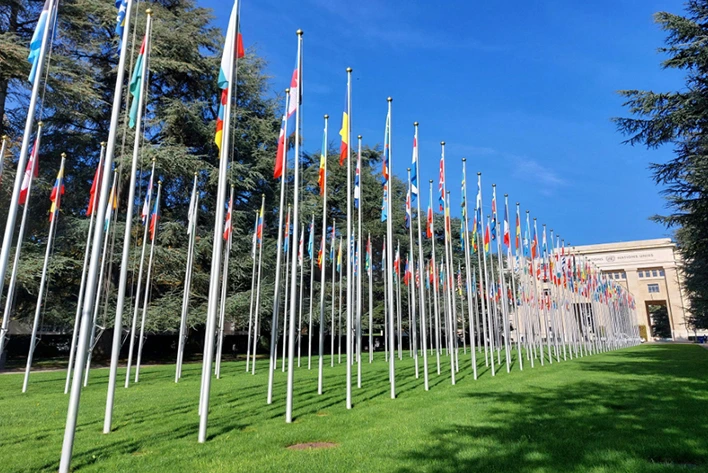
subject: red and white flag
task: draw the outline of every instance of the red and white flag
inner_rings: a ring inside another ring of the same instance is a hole
[[[33,146],[27,166],[24,174],[19,197],[19,204],[23,205],[26,203],[28,191],[33,178],[37,178],[39,173],[38,152],[37,143],[35,140],[35,146]]]

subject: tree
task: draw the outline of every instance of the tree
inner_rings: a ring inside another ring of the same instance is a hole
[[[708,328],[708,194],[708,75],[708,44],[704,41],[708,31],[708,0],[691,0],[686,3],[686,16],[662,12],[655,14],[655,20],[667,34],[666,45],[658,50],[668,56],[661,65],[667,69],[678,69],[685,73],[685,89],[673,92],[660,92],[633,90],[619,91],[626,100],[625,105],[632,114],[632,118],[614,118],[619,131],[628,137],[625,142],[631,145],[641,144],[651,148],[669,145],[673,146],[675,157],[667,162],[650,165],[657,183],[666,187],[663,191],[671,211],[670,215],[654,216],[654,220],[676,230],[675,235],[683,262],[683,272],[693,323],[698,328]]]

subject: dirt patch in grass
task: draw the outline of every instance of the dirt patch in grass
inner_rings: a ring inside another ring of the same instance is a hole
[[[292,445],[286,448],[292,450],[304,450],[319,449],[323,449],[334,448],[338,446],[338,444],[329,442],[314,442],[310,443],[304,443]]]

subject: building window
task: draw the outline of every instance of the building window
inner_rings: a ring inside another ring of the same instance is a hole
[[[662,269],[659,270],[659,275],[660,277],[664,277],[665,275],[664,270]]]
[[[641,270],[638,271],[638,276],[639,278],[643,278],[644,276],[644,272]]]
[[[648,284],[648,292],[651,293],[658,293],[660,292],[659,285],[660,284]]]
[[[638,278],[662,278],[666,275],[663,268],[650,268],[648,269],[644,269],[638,270]]]

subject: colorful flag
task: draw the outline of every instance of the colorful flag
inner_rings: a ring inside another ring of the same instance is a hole
[[[292,118],[300,106],[301,104],[302,96],[300,90],[300,65],[301,64],[297,63],[293,72],[289,89],[289,95],[287,117],[288,119]]]
[[[61,196],[64,195],[65,189],[63,181],[63,172],[64,170],[62,166],[58,174],[51,192],[50,197],[51,204],[49,217],[50,223],[53,219],[60,207]]]
[[[372,251],[370,234],[367,241],[366,253],[365,262],[365,271],[370,274],[371,274],[371,253]]]
[[[222,91],[216,129],[215,142],[220,151],[223,141],[224,116],[226,104],[228,100],[228,91],[229,87],[232,83],[233,77],[234,61],[238,53],[237,49],[238,26],[238,1],[235,1],[232,10],[227,30],[218,81],[218,86]]]
[[[385,222],[387,221],[388,213],[387,203],[388,197],[388,183],[385,183],[383,189],[383,194],[381,212],[381,222]]]
[[[348,98],[348,92],[345,96],[345,105],[342,118],[342,123],[341,128],[339,133],[341,137],[340,158],[340,166],[343,166],[345,162],[349,155],[349,121]]]
[[[287,253],[289,249],[289,245],[291,229],[290,218],[290,209],[288,209],[288,213],[285,226],[283,230],[284,234],[284,239],[283,250],[286,254]]]
[[[298,266],[302,267],[303,266],[304,254],[304,228],[301,228],[301,233],[298,244]]]
[[[357,158],[357,162],[355,171],[354,186],[354,206],[357,210],[359,208],[360,198],[361,198],[360,179],[361,158],[361,154],[359,151]]]
[[[325,192],[326,172],[326,154],[327,150],[326,135],[326,131],[323,135],[323,139],[320,158],[319,175],[318,179],[318,183],[320,190],[320,195],[323,196]]]
[[[413,142],[413,149],[411,169],[411,204],[412,206],[415,202],[419,192],[418,189],[417,175],[418,165],[418,160],[417,127],[416,130]]]
[[[309,238],[307,250],[308,252],[308,256],[312,261],[314,254],[314,218],[309,227]]]
[[[496,188],[494,185],[493,190],[492,207],[491,211],[492,215],[491,226],[491,241],[495,241],[497,237],[497,216],[496,193]]]
[[[153,175],[151,174],[148,186],[146,190],[146,195],[142,209],[141,214],[142,224],[146,226],[149,213],[149,203],[151,199],[153,187]]]
[[[256,258],[256,250],[258,239],[258,235],[257,237],[258,232],[259,224],[260,217],[258,212],[256,212],[256,218],[254,224],[254,228],[252,240],[252,251],[251,256],[254,261]]]
[[[135,128],[138,112],[140,90],[144,72],[144,68],[146,67],[146,56],[148,39],[146,35],[143,40],[133,73],[129,87],[130,95],[133,97],[129,115],[129,124],[130,128]]]
[[[405,210],[405,228],[408,229],[410,228],[412,215],[411,217],[412,210],[411,212],[411,195],[410,190],[409,190],[406,195]]]
[[[156,233],[159,216],[159,203],[158,199],[156,199],[153,210],[150,220],[150,225],[149,229],[151,238],[151,241],[154,241]]]
[[[532,258],[536,258],[538,255],[538,244],[537,229],[536,222],[534,219],[534,228],[533,239],[531,245],[531,250],[530,248]]]
[[[341,273],[342,255],[342,239],[340,238],[338,253],[337,252],[336,270]]]
[[[440,161],[439,184],[439,210],[442,211],[444,210],[445,200],[444,192],[445,182],[445,174],[444,153],[441,157]]]
[[[284,164],[285,160],[286,149],[285,136],[287,118],[285,114],[282,119],[280,132],[278,140],[277,151],[275,163],[274,174],[274,179],[278,179],[282,177]]]
[[[118,10],[117,15],[115,33],[119,38],[119,46],[118,51],[120,52],[121,47],[122,43],[122,39],[124,31],[128,0],[116,0],[115,5]]]
[[[517,203],[516,211],[516,215],[515,236],[515,247],[518,253],[521,237],[521,226],[520,211],[519,206]]]
[[[30,152],[30,155],[24,175],[19,196],[19,204],[23,205],[26,203],[28,191],[33,178],[37,178],[39,174],[38,151],[38,140],[36,140],[35,144]]]
[[[510,230],[509,226],[508,205],[508,201],[509,200],[505,199],[505,209],[503,227],[503,244],[508,248],[510,248]]]
[[[410,281],[410,272],[408,256],[405,262],[404,272],[404,276],[403,280],[405,285],[408,286]]]
[[[390,146],[389,148],[390,138],[391,118],[390,113],[387,113],[386,121],[385,125],[384,146],[383,150],[382,173],[382,181],[383,185],[387,185],[389,178]]]
[[[98,202],[97,200],[101,183],[103,162],[99,160],[99,163],[96,169],[90,191],[90,197],[88,207],[86,212],[86,216],[91,216]]]
[[[317,264],[320,271],[323,267],[324,256],[323,258],[324,247],[326,244],[324,236],[323,238],[320,242],[320,246],[318,251],[317,260]]]
[[[228,206],[227,213],[225,219],[223,234],[223,239],[228,241],[232,231],[232,218],[233,200],[230,200]],[[151,225],[152,228],[152,222]]]
[[[49,8],[50,1],[46,0],[42,10],[35,30],[30,42],[28,60],[32,65],[30,74],[28,79],[30,83],[35,84],[37,69],[39,62],[42,43],[46,29],[50,27],[49,22],[50,15]]]
[[[330,255],[329,257],[331,261],[334,261],[335,255],[336,236],[335,233],[335,226],[334,222],[333,222],[331,234],[331,242]]]
[[[484,243],[484,250],[487,255],[490,251],[490,228],[489,219],[487,222],[486,231],[485,230],[483,245]]]
[[[107,210],[105,214],[104,227],[104,231],[106,232],[109,230],[112,217],[112,212],[117,209],[116,181],[117,181],[115,174],[109,197],[107,205]]]
[[[429,239],[433,237],[433,217],[432,200],[432,196],[431,194],[427,212],[427,216],[426,235]]]

